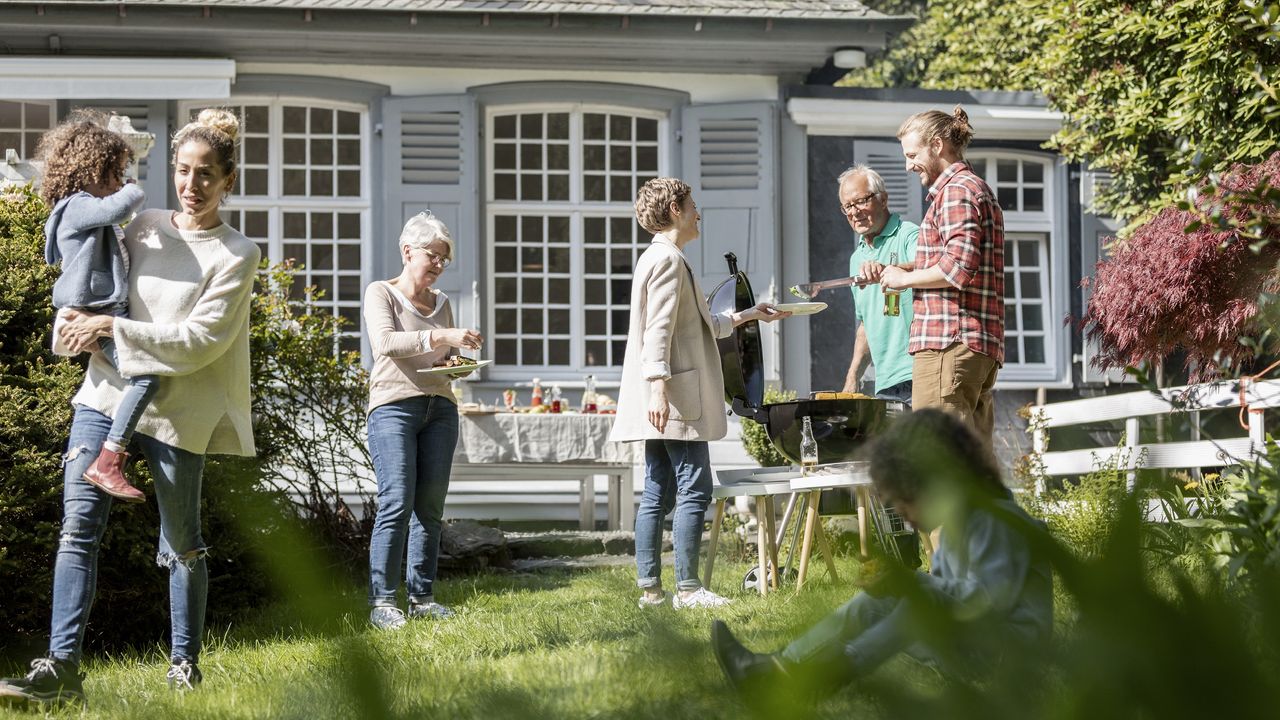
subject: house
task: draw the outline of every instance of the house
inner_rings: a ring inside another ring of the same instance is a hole
[[[204,106],[231,107],[244,119],[240,180],[224,217],[260,244],[266,258],[300,262],[300,281],[324,290],[324,307],[350,321],[343,347],[362,348],[360,303],[365,284],[398,272],[397,238],[404,219],[428,207],[445,221],[458,241],[456,261],[440,280],[462,324],[479,328],[496,363],[465,384],[470,397],[494,403],[503,389],[540,377],[570,390],[594,373],[606,393],[617,380],[625,342],[630,271],[649,237],[631,218],[635,188],[650,176],[676,175],[691,183],[703,217],[703,238],[690,248],[690,260],[707,291],[727,275],[723,255],[732,250],[762,296],[779,301],[794,282],[842,274],[852,238],[836,210],[832,177],[855,159],[882,169],[907,217],[920,215],[920,188],[904,173],[893,136],[900,119],[922,107],[949,106],[961,95],[839,89],[805,83],[830,82],[911,22],[873,12],[854,0],[652,0],[175,0],[168,2],[21,2],[0,4],[0,28],[8,54],[0,58],[0,145],[28,158],[40,133],[76,106],[95,106],[131,116],[135,128],[166,137]],[[999,385],[1004,411],[1041,387],[1068,390],[1084,379],[1074,370],[1079,338],[1061,319],[1078,311],[1080,268],[1090,266],[1077,239],[1092,228],[1081,209],[1081,173],[1039,147],[1058,121],[1034,95],[965,94],[980,140],[975,145],[1004,199],[1017,198],[1014,303],[1017,353]],[[854,333],[849,308],[832,293],[829,313],[765,327],[766,379],[800,391],[840,384]],[[168,144],[158,141],[139,168],[151,205],[177,205],[170,192]],[[573,493],[565,492],[563,509],[530,511],[507,487],[498,496],[477,492],[478,515],[575,516]],[[733,431],[713,456],[729,463],[745,461]],[[452,515],[468,514],[462,492],[450,497]]]

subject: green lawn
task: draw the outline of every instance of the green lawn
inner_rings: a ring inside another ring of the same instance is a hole
[[[445,622],[416,621],[400,632],[383,633],[369,629],[359,588],[332,600],[329,623],[303,623],[296,612],[279,605],[230,628],[214,628],[201,663],[206,682],[197,693],[171,694],[164,685],[165,661],[160,647],[139,655],[91,659],[86,663],[89,718],[245,718],[395,717],[480,718],[714,718],[743,716],[744,708],[729,694],[709,649],[708,630],[712,616],[722,617],[754,649],[775,649],[854,593],[855,561],[843,559],[840,582],[832,582],[820,564],[815,579],[799,596],[789,589],[765,598],[731,590],[748,567],[744,564],[718,563],[715,586],[736,600],[731,607],[718,611],[639,610],[633,568],[464,577],[440,582],[436,597],[461,612]],[[850,690],[822,704],[819,717],[878,716],[867,697]],[[896,673],[925,692],[936,681],[928,669],[899,659],[880,672]],[[1,710],[0,717],[31,717]],[[316,606],[304,611],[317,618]]]

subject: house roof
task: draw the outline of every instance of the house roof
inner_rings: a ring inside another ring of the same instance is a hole
[[[873,11],[857,0],[125,0],[45,0],[45,4],[126,6],[131,5],[187,5],[213,8],[222,7],[274,9],[387,11],[410,12],[520,14],[567,14],[664,17],[673,16],[813,20],[887,20],[894,17]]]

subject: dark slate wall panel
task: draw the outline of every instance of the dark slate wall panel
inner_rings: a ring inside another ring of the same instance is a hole
[[[820,280],[847,276],[848,259],[854,248],[856,237],[839,211],[836,177],[853,163],[853,141],[849,138],[810,136],[809,143],[808,196],[809,200],[809,258],[810,278],[785,278],[786,287],[808,280]],[[822,293],[817,299],[828,303],[828,309],[810,318],[811,388],[794,388],[802,392],[808,390],[838,390],[842,387],[853,349],[855,326],[852,298],[848,289],[833,289]],[[788,322],[807,321],[799,318]]]

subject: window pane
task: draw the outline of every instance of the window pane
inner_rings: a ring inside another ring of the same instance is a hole
[[[538,309],[530,310],[521,310],[521,332],[526,335],[542,334],[543,330],[543,315],[542,310]]]
[[[337,132],[340,134],[347,134],[352,135],[359,134],[360,130],[360,116],[358,112],[344,111],[337,111]]]
[[[1010,187],[1006,187],[1000,186],[997,191],[997,196],[999,204],[1004,211],[1018,211],[1018,190],[1016,186]]]
[[[632,184],[631,177],[627,175],[614,175],[610,177],[610,200],[614,202],[625,202],[634,200],[632,189]]]
[[[564,366],[569,365],[571,356],[570,341],[562,339],[548,339],[547,344],[549,353],[548,364]]]
[[[498,200],[516,200],[516,175],[508,173],[495,173],[494,180],[494,197]]]
[[[607,334],[608,330],[607,325],[607,312],[602,310],[586,310],[584,316],[586,333],[592,335],[602,335]]]
[[[1011,337],[1006,337],[1005,344],[1005,364],[1016,363],[1022,362],[1020,360],[1018,338],[1015,336]]]
[[[543,218],[539,216],[525,216],[521,218],[521,241],[525,243],[541,244],[543,233]]]
[[[566,244],[570,242],[570,218],[566,216],[552,216],[547,218],[547,242],[552,243],[562,243]]]
[[[615,247],[610,254],[611,259],[610,268],[614,273],[626,273],[632,270],[631,249],[626,247],[620,248]]]
[[[500,363],[509,363],[514,364],[520,362],[517,353],[517,342],[513,339],[498,339],[495,343],[495,359]]]
[[[1043,183],[1044,179],[1044,166],[1037,162],[1024,162],[1022,167],[1023,175],[1023,182],[1026,184],[1034,184]]]
[[[339,265],[339,269],[344,270],[359,270],[361,267],[361,249],[359,245],[342,245],[338,247]]]
[[[312,108],[310,112],[311,120],[310,132],[320,134],[328,134],[333,132],[333,111],[329,109],[317,108]]]
[[[614,243],[630,243],[632,236],[632,227],[638,227],[630,217],[615,217],[610,219],[609,223],[610,227],[610,240]]]
[[[322,213],[319,212],[310,214],[310,237],[313,239],[333,239],[333,219],[331,213]]]
[[[636,118],[636,138],[638,141],[653,142],[657,141],[657,133],[658,121],[654,119]]]
[[[265,169],[247,169],[243,171],[244,193],[247,195],[267,195],[269,191],[268,188],[268,171]]]
[[[306,109],[301,107],[291,106],[286,106],[283,110],[283,131],[286,133],[306,133]]]
[[[22,143],[22,133],[18,132],[0,132],[0,153],[12,149],[21,153],[23,148]],[[26,157],[30,157],[33,153],[26,153]]]
[[[570,311],[567,309],[549,309],[547,316],[548,325],[546,330],[552,334],[568,334],[570,331]]]
[[[285,195],[307,195],[306,180],[306,171],[298,169],[284,169],[283,174],[284,187],[283,191]]]
[[[508,139],[516,137],[516,115],[504,115],[494,117],[494,137]]]
[[[605,170],[605,145],[587,144],[583,146],[583,165],[585,170]]]
[[[246,211],[244,215],[243,227],[241,230],[246,236],[256,238],[265,238],[268,234],[268,213],[261,211]]]
[[[497,278],[495,281],[495,298],[497,303],[514,303],[518,301],[516,289],[516,280],[513,278]]]
[[[338,213],[338,237],[344,239],[360,239],[361,235],[360,222],[360,216],[356,213]]]
[[[639,172],[656,173],[658,169],[657,147],[638,147],[636,150],[636,170]]]
[[[0,126],[13,129],[20,129],[23,125],[22,119],[23,111],[22,103],[9,101],[0,101]]]
[[[569,139],[569,117],[568,113],[552,113],[547,115],[547,131],[546,136],[551,139]]]
[[[283,223],[284,237],[289,238],[294,238],[305,239],[307,234],[307,217],[306,213],[287,212],[283,214]]]
[[[1022,320],[1021,329],[1025,331],[1044,331],[1043,305],[1036,303],[1027,303],[1022,306],[1021,311]]]
[[[334,161],[334,141],[326,138],[312,139],[310,142],[310,157],[309,159],[312,164],[332,165]]]
[[[604,341],[597,341],[593,340],[585,342],[585,364],[589,366],[602,366],[607,364],[608,343]]]
[[[569,167],[569,146],[562,144],[551,144],[547,146],[547,168],[555,170],[567,170]]]
[[[340,170],[338,173],[338,195],[345,197],[359,196],[361,193],[361,175],[359,170]]]
[[[630,285],[629,279],[610,280],[611,300],[614,304],[625,305],[629,303]]]
[[[605,177],[601,175],[585,175],[583,183],[584,197],[585,201],[605,201]]]
[[[561,304],[568,304],[571,300],[571,284],[569,280],[564,278],[549,279],[548,286],[548,301],[552,303]]]
[[[543,168],[542,157],[542,146],[538,144],[525,143],[521,145],[520,156],[521,168],[525,170],[539,170]]]
[[[495,312],[495,325],[497,333],[513,333],[517,332],[516,314],[514,311],[503,310]]]
[[[357,276],[345,275],[338,278],[337,290],[338,294],[335,299],[342,301],[356,301],[360,300],[360,278]]]
[[[609,169],[613,171],[629,171],[632,169],[631,158],[631,150],[630,146],[615,146],[610,147],[609,159],[610,165]]]
[[[629,309],[622,309],[611,311],[612,329],[613,334],[626,334],[629,328]]]
[[[1039,267],[1039,259],[1038,242],[1031,240],[1021,240],[1017,242],[1019,257],[1018,264],[1024,267]]]
[[[998,184],[1003,185],[1007,184],[1014,185],[1018,182],[1018,171],[1019,161],[1013,160],[997,160],[997,180]]]
[[[526,244],[522,249],[522,270],[526,273],[540,273],[544,270],[543,263],[543,249],[540,247],[530,247]]]
[[[1006,303],[1004,310],[1004,320],[1006,332],[1014,332],[1018,330],[1017,313],[1017,305],[1012,303]]]
[[[495,272],[514,273],[516,270],[516,248],[508,246],[499,246],[495,248]]]
[[[543,135],[542,130],[543,116],[540,114],[522,114],[520,117],[520,137],[524,139],[540,139]]]
[[[1042,336],[1024,337],[1024,345],[1026,356],[1023,362],[1030,363],[1045,363],[1044,340]]]
[[[1024,299],[1037,299],[1041,298],[1040,278],[1038,273],[1027,272],[1019,273],[1020,277],[1020,283],[1021,297]]]
[[[1023,210],[1028,212],[1033,211],[1044,211],[1044,190],[1041,188],[1025,188],[1023,191]]]
[[[283,142],[283,150],[284,162],[287,164],[296,164],[300,165],[307,163],[306,150],[306,140],[295,138],[285,138]]]
[[[359,140],[342,139],[337,141],[338,153],[338,163],[345,165],[356,165],[361,163],[360,150],[361,144]]]
[[[520,185],[520,199],[526,201],[539,201],[543,199],[542,192],[542,176],[539,174],[522,174]]]
[[[330,170],[311,170],[310,175],[311,184],[310,189],[310,195],[334,195],[334,173]]]
[[[631,131],[631,127],[632,121],[631,117],[623,115],[609,115],[609,139],[615,141],[624,140],[630,140],[632,136]]]
[[[548,249],[548,271],[554,273],[570,273],[570,249],[567,247],[554,247]]]
[[[541,304],[545,302],[543,290],[543,282],[541,278],[525,278],[521,280],[521,301],[527,304]]]
[[[583,242],[590,244],[603,243],[607,241],[605,234],[605,219],[600,217],[586,217],[583,221],[584,233]]]
[[[269,114],[267,106],[245,106],[243,112],[243,118],[244,125],[243,130],[247,133],[269,133]]]
[[[614,366],[621,366],[625,354],[626,342],[619,340],[614,340],[611,344],[611,353],[610,364]]]
[[[499,215],[494,218],[495,237],[495,241],[500,242],[516,242],[516,217],[508,215]]]
[[[597,249],[588,249],[584,251],[584,261],[585,271],[589,273],[604,273],[606,268],[605,251]]]
[[[246,137],[243,142],[244,158],[244,163],[265,164],[269,161],[269,143],[267,138],[263,137]]]
[[[586,303],[591,304],[607,304],[607,299],[606,284],[604,280],[590,279],[584,280],[584,298]]]
[[[552,201],[565,201],[569,200],[569,176],[566,174],[553,174],[547,176],[547,200]]]
[[[521,342],[521,363],[528,365],[539,365],[544,364],[543,353],[543,341],[540,339],[526,339]]]
[[[589,140],[594,139],[601,140],[605,140],[605,116],[602,114],[589,113],[584,115],[583,120],[583,137]]]
[[[26,103],[24,106],[25,127],[30,130],[41,130],[50,128],[50,116],[49,107],[41,103]]]

